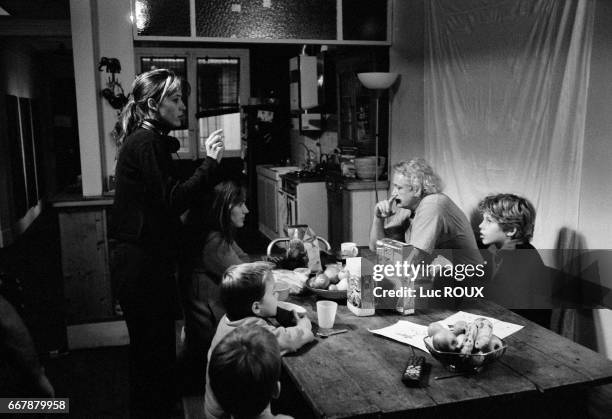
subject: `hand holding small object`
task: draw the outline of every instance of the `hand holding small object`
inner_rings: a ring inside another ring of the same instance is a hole
[[[211,133],[205,142],[206,155],[212,158],[217,160],[218,162],[222,159],[223,155],[224,147],[223,129],[219,129]]]
[[[297,326],[307,330],[311,330],[312,326],[310,321],[307,316],[299,317],[299,316],[296,311],[295,315],[297,323]]]
[[[284,258],[284,256],[266,256],[265,261],[269,262],[275,265],[279,265],[279,264]]]

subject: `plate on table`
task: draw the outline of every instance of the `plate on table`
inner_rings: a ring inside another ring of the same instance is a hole
[[[308,277],[304,275],[296,273],[294,271],[282,269],[273,269],[272,273],[275,283],[282,282],[289,284],[289,294],[297,294],[301,293],[303,287]]]
[[[294,310],[299,314],[305,314],[307,310],[303,307],[299,305],[292,303],[284,301],[279,301],[277,306],[290,311]]]
[[[343,300],[347,298],[347,290],[327,290],[323,289],[313,288],[305,284],[305,288],[311,292],[322,298],[328,299],[339,300]]]

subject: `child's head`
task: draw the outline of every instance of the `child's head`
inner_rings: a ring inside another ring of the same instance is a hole
[[[279,345],[273,334],[260,327],[240,327],[230,333],[221,340],[212,352],[209,364],[209,379],[212,390],[221,407],[235,418],[246,418],[258,416],[268,405],[271,399],[278,397],[280,390],[279,382],[281,367],[281,359]]]
[[[274,280],[270,269],[270,265],[266,262],[253,262],[230,266],[225,272],[222,279],[220,290],[221,299],[226,309],[227,316],[229,320],[233,321],[254,315],[260,317],[271,317],[276,316],[278,300],[274,293]]]
[[[499,248],[511,241],[517,241],[522,243],[526,243],[530,241],[533,235],[536,212],[532,204],[525,198],[512,194],[500,194],[487,196],[479,205],[479,209],[483,216],[483,222],[479,225],[482,242],[486,245],[494,244]]]

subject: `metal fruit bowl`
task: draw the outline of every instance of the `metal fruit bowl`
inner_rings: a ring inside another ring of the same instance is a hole
[[[345,300],[347,297],[347,290],[327,290],[323,289],[313,288],[305,284],[305,288],[320,297],[324,299],[341,300]]]
[[[456,352],[446,352],[437,350],[432,346],[432,337],[425,337],[424,340],[425,345],[432,356],[437,360],[444,365],[451,371],[477,371],[483,366],[494,362],[502,357],[506,351],[507,345],[505,341],[501,338],[502,346],[499,348],[490,352],[482,353],[463,354]]]

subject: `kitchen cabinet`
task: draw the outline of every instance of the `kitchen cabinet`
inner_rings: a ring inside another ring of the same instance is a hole
[[[272,165],[256,165],[257,181],[257,207],[258,227],[259,231],[271,240],[282,236],[286,218],[285,213],[285,209],[286,203],[283,195],[280,194],[281,188],[281,175],[285,173],[297,170],[297,166],[272,167]]]
[[[286,210],[282,230],[288,225],[305,224],[312,228],[317,235],[326,239],[329,237],[327,194],[326,186],[324,181],[300,181],[290,175],[284,177],[283,182],[282,195],[284,198]]]
[[[289,63],[290,79],[290,111],[297,111],[310,109],[319,105],[319,87],[317,82],[318,76],[317,65],[318,57],[302,55],[290,59]]]
[[[107,224],[106,205],[98,204],[83,206],[57,206],[60,230],[61,250],[61,258],[66,306],[66,320],[68,324],[79,324],[114,317],[114,309],[109,268],[109,250],[106,236]]]
[[[369,235],[376,202],[376,194],[373,181],[363,181],[347,179],[335,181],[327,181],[327,190],[329,221],[329,242],[333,248],[339,248],[341,242],[354,242],[361,246],[367,246],[369,242]],[[378,189],[378,201],[386,199],[389,185],[389,181],[379,181],[376,185]]]
[[[278,236],[276,213],[277,213],[277,181],[261,175],[259,175],[257,179],[258,201],[258,223],[260,232],[272,239]]]
[[[108,214],[113,202],[113,197],[107,196],[85,199],[81,196],[63,194],[54,198],[53,206],[58,214],[60,233],[61,262],[65,303],[65,317],[67,326],[68,348],[73,349],[91,347],[124,345],[129,343],[127,328],[115,308],[116,298],[110,276],[110,256],[112,249],[112,242],[107,239]]]

